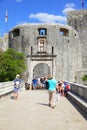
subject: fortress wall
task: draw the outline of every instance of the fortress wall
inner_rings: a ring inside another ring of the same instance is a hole
[[[79,34],[79,35],[81,42],[81,46],[82,60],[82,68],[87,70],[87,10],[79,10],[77,11],[72,11],[68,12],[67,18],[68,24],[68,25],[73,27]]]
[[[2,49],[4,51],[8,49],[10,47],[14,48],[19,51],[22,52],[24,52],[26,56],[26,63],[28,67],[28,69],[25,74],[28,79],[30,75],[33,75],[33,72],[30,71],[33,70],[32,66],[36,65],[39,63],[46,63],[49,67],[50,65],[51,72],[58,80],[65,79],[69,80],[70,81],[74,81],[74,80],[79,83],[82,83],[82,75],[87,74],[87,10],[75,10],[77,11],[72,11],[68,12],[67,17],[67,24],[69,25],[53,24],[46,24],[48,23],[42,24],[39,23],[35,24],[30,24],[28,23],[15,26],[12,30],[10,30],[8,34],[5,34],[3,38],[0,38],[0,49]],[[45,40],[45,47],[44,47],[46,52],[44,54],[42,53],[38,53],[38,39],[41,39],[39,38],[44,38]],[[39,28],[46,29],[46,35],[40,36],[39,33]],[[38,57],[34,57],[31,61],[31,57],[29,57],[29,55],[31,56],[31,47],[32,49],[33,56],[34,55]],[[54,55],[55,55],[53,59],[49,56],[52,55],[52,47],[54,52],[53,56]],[[40,57],[40,55],[44,55],[46,57]],[[13,34],[14,31],[14,36]],[[49,55],[48,57],[46,56]]]
[[[0,48],[2,51],[6,51],[8,48],[8,34],[4,34],[4,36],[0,38]]]
[[[37,64],[42,63],[46,63],[51,69],[51,73],[55,76],[57,80],[66,79],[70,81],[74,81],[75,79],[75,71],[76,73],[77,69],[81,69],[81,55],[79,47],[80,45],[79,37],[77,32],[71,28],[72,27],[62,25],[54,24],[27,24],[23,25],[19,25],[9,32],[9,47],[12,47],[18,49],[16,50],[24,52],[26,55],[31,55],[31,46],[33,55],[36,55],[37,57],[33,59],[34,61],[30,60],[32,59],[28,57],[27,59],[27,63],[28,69],[27,73],[28,79],[30,75],[31,77],[32,79],[33,73],[32,75],[33,67]],[[45,49],[46,53],[44,54],[38,54],[38,39],[40,38],[45,38],[46,42]],[[13,37],[12,38],[12,34],[15,29],[19,29],[20,31],[19,36]],[[46,35],[39,35],[39,29],[41,28],[46,29]],[[50,57],[49,59],[49,55],[52,55],[52,48],[53,46],[54,54],[56,56],[52,61]],[[38,60],[38,55],[48,55],[48,57],[39,57],[39,59]],[[66,34],[61,34],[64,33]],[[79,53],[79,57],[78,55]],[[63,31],[60,31],[61,30]]]

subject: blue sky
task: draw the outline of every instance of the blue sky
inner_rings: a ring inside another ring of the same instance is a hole
[[[16,25],[24,23],[57,23],[66,24],[66,21],[67,11],[74,10],[79,10],[83,9],[81,4],[81,0],[0,0],[0,36],[3,36],[4,33],[6,33],[16,26]],[[6,9],[8,12],[8,21],[6,24],[5,21]],[[84,0],[84,9],[87,9],[87,0]]]

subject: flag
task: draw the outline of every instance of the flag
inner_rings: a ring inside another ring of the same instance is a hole
[[[6,9],[5,21],[6,24],[8,21],[8,11]]]
[[[84,0],[81,0],[82,7],[84,8]]]

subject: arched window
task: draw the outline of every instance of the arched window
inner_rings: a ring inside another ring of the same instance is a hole
[[[13,37],[17,37],[20,36],[20,29],[15,29],[13,32]]]
[[[39,28],[38,31],[39,31],[39,35],[44,36],[42,35],[47,35],[47,29],[41,28]]]
[[[68,30],[65,28],[60,28],[60,34],[64,36],[69,36],[69,30]]]

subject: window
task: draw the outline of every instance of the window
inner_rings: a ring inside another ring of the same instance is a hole
[[[39,50],[40,52],[44,52],[44,41],[42,39],[39,43]]]
[[[46,50],[46,39],[44,38],[38,38],[37,42],[38,46],[38,52],[45,52]]]
[[[64,28],[60,28],[60,34],[64,36],[69,36],[69,30],[68,30]]]
[[[21,36],[20,35],[20,30],[19,29],[15,29],[13,32],[13,37]]]
[[[47,30],[42,28],[40,28],[39,30],[38,28],[39,34],[39,35],[43,36],[41,35],[47,35]]]

